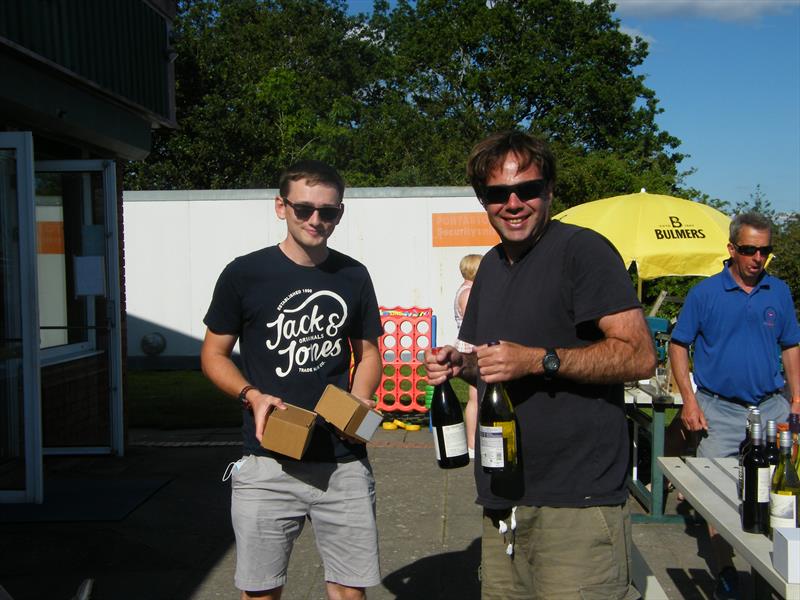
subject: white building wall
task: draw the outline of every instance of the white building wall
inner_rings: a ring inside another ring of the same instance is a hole
[[[147,334],[160,333],[167,341],[162,357],[197,357],[205,329],[202,322],[217,278],[224,266],[237,256],[281,241],[285,236],[285,224],[275,216],[274,205],[275,190],[208,190],[196,191],[124,192],[124,225],[129,358],[142,357],[141,339]],[[470,187],[441,188],[356,188],[345,190],[345,213],[328,245],[365,263],[372,277],[380,306],[431,307],[437,317],[437,344],[452,343],[457,334],[453,316],[453,297],[462,280],[458,267],[461,257],[469,253],[484,254],[490,246],[433,247],[432,214],[437,213],[483,212]]]

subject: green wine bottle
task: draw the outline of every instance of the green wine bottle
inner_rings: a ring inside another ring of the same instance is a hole
[[[446,380],[434,388],[430,411],[430,421],[432,429],[437,462],[440,467],[446,469],[464,466],[469,463],[469,458],[464,419],[461,405],[449,381]]]
[[[499,473],[512,471],[516,468],[518,461],[517,435],[514,408],[502,383],[496,382],[487,384],[479,406],[479,436],[481,465],[486,473]]]
[[[770,496],[770,529],[773,530],[778,527],[794,528],[800,526],[798,502],[800,502],[800,479],[791,462],[792,436],[791,431],[782,431],[780,439],[780,459],[772,478]]]

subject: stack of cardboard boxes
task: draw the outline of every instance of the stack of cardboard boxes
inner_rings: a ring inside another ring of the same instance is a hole
[[[311,438],[316,416],[319,415],[344,435],[366,442],[370,440],[383,419],[380,412],[369,408],[360,400],[351,394],[332,385],[327,385],[313,412],[287,403],[287,410],[273,410],[268,418],[261,444],[267,449],[299,460],[305,451]]]

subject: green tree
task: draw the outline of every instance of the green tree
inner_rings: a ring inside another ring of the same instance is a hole
[[[740,201],[731,206],[730,214],[734,215],[752,211],[761,214],[775,222],[776,216],[776,212],[773,208],[771,203],[761,189],[761,184],[756,184],[754,191],[749,196],[749,201]]]
[[[176,101],[180,130],[156,132],[151,156],[143,163],[131,163],[126,179],[128,189],[168,189],[265,187],[277,184],[277,175],[284,166],[300,157],[314,156],[336,162],[336,140],[346,133],[358,107],[360,91],[371,81],[378,52],[364,31],[364,17],[347,15],[345,2],[316,0],[181,0],[176,24]]]
[[[673,192],[682,155],[674,152],[680,141],[657,128],[655,117],[660,111],[655,95],[633,71],[647,57],[647,44],[622,33],[607,1],[599,0],[589,4],[567,0],[530,0],[487,3],[483,0],[421,0],[415,3],[401,0],[390,13],[385,5],[377,5],[370,24],[388,51],[384,56],[382,76],[364,116],[379,127],[363,127],[373,143],[378,140],[390,145],[399,141],[404,152],[384,155],[381,162],[372,161],[371,173],[402,173],[409,178],[404,184],[463,184],[463,160],[473,143],[492,131],[520,127],[552,140],[563,169],[556,193],[565,206],[617,193],[637,191],[641,186],[659,192]],[[384,119],[387,104],[406,117],[395,121]]]
[[[782,279],[789,285],[795,304],[795,309],[800,319],[800,214],[794,213],[784,222],[777,227],[773,237],[774,257],[769,266],[769,271]]]
[[[586,3],[569,0],[510,0],[488,3],[484,0],[400,0],[394,8],[378,0],[371,15],[348,15],[342,0],[181,0],[176,25],[178,131],[157,131],[153,152],[145,163],[132,164],[126,180],[127,189],[245,187],[274,185],[281,167],[300,157],[327,159],[341,169],[350,185],[464,185],[464,160],[472,145],[489,132],[515,127],[545,136],[553,142],[562,167],[556,194],[563,206],[645,188],[652,192],[680,193],[678,140],[657,128],[655,119],[660,110],[655,94],[634,71],[647,58],[647,43],[622,33],[607,0]]]

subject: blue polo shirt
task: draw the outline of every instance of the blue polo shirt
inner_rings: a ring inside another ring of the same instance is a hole
[[[703,281],[690,290],[672,334],[672,340],[687,346],[694,343],[694,377],[696,385],[726,397],[734,397],[756,404],[767,395],[783,387],[785,382],[780,370],[780,351],[800,343],[800,332],[789,288],[782,280],[765,273],[755,288],[749,294],[740,288],[728,270],[727,260],[721,272]]]

